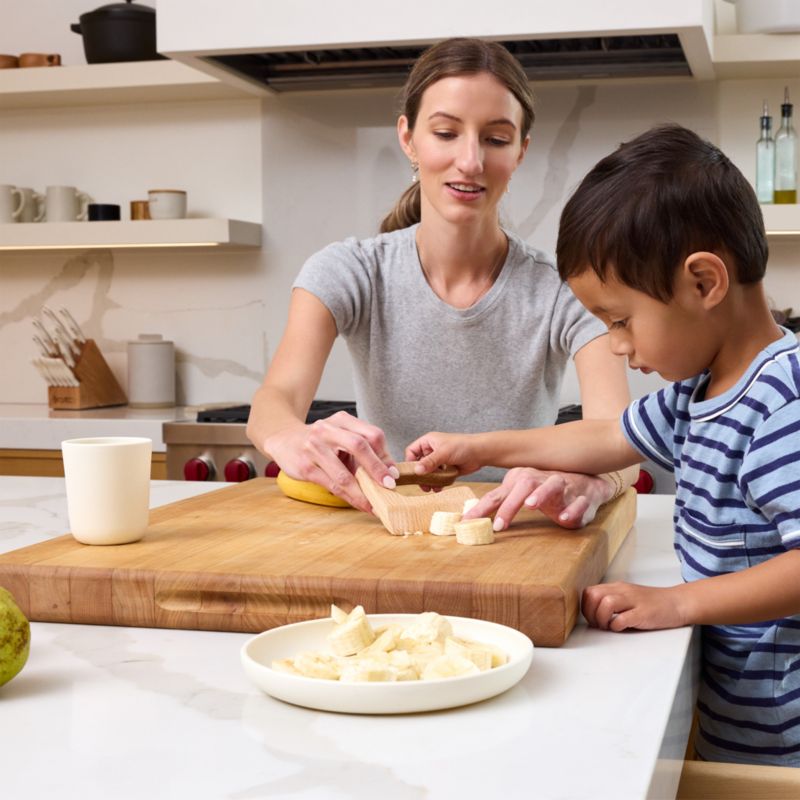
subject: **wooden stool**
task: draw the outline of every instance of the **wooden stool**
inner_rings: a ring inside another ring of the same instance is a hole
[[[698,761],[685,761],[677,793],[676,800],[797,800],[800,796],[800,768]]]

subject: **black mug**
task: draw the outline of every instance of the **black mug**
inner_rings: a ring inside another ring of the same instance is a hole
[[[121,213],[120,206],[115,204],[102,204],[92,203],[88,205],[88,221],[117,221],[121,219]]]

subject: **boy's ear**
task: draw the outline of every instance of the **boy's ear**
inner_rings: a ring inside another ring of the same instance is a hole
[[[696,252],[689,255],[685,260],[679,273],[678,279],[687,297],[691,297],[695,301],[700,303],[704,309],[709,310],[718,305],[726,297],[729,287],[730,281],[727,267],[724,261],[714,253],[708,252]]]

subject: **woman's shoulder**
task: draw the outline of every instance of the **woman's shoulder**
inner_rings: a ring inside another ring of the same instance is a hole
[[[517,280],[536,283],[540,290],[546,285],[557,291],[563,284],[558,274],[557,268],[553,257],[524,240],[516,233],[506,230],[505,232],[509,240],[510,247],[509,260],[512,263]]]
[[[410,227],[366,238],[350,237],[331,243],[312,255],[308,260],[314,262],[335,260],[339,263],[348,261],[366,266],[370,265],[379,266],[386,261],[394,261],[406,258],[414,242],[414,230],[415,226]]]

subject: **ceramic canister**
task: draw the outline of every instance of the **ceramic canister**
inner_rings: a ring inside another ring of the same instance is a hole
[[[160,334],[140,334],[136,340],[127,343],[128,366],[127,364],[129,406],[143,408],[171,407],[175,405],[175,356],[174,343],[163,339]]]

